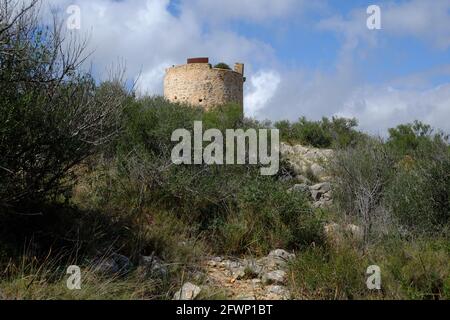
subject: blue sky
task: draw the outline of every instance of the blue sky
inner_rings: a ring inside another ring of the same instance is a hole
[[[82,32],[91,34],[91,48],[96,51],[91,60],[101,79],[106,68],[118,59],[126,62],[128,78],[134,79],[139,75],[138,92],[150,94],[161,94],[164,69],[174,64],[182,64],[188,56],[209,56],[213,62],[223,61],[232,64],[237,61],[246,63],[245,115],[261,119],[287,119],[294,120],[303,115],[313,119],[335,116],[355,117],[359,119],[361,129],[377,134],[384,134],[389,127],[419,119],[450,132],[450,0],[407,0],[377,1],[355,0],[171,0],[51,0],[56,7],[76,3],[81,9]],[[368,17],[366,10],[369,5],[378,5],[381,9],[381,30],[369,30],[365,24]]]

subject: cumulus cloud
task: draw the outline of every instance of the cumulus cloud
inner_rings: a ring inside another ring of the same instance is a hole
[[[324,18],[317,23],[317,28],[335,32],[344,36],[346,40],[346,45],[353,49],[362,42],[366,42],[372,45],[376,45],[378,37],[389,35],[394,36],[411,36],[432,44],[441,49],[446,49],[450,47],[450,1],[446,0],[435,0],[431,2],[420,0],[410,0],[412,1],[393,2],[380,4],[381,10],[381,25],[382,29],[378,32],[374,32],[366,27],[367,16],[366,7],[357,7],[344,16],[339,14]]]
[[[275,1],[271,0],[260,0],[256,1],[252,0],[232,0],[222,1],[200,0],[191,0],[189,1],[183,1],[181,6],[182,10],[194,12],[196,15],[200,15],[209,22],[225,22],[231,20],[243,19],[255,22],[265,22],[269,19],[274,19],[284,17],[298,13],[308,4],[308,1],[300,0],[279,0]]]
[[[262,109],[267,106],[270,101],[273,97],[276,91],[281,80],[279,74],[275,71],[261,71],[256,74],[250,78],[250,82],[247,94],[246,93],[244,101],[245,109],[245,115],[249,117],[257,117]]]
[[[391,87],[371,87],[361,88],[355,91],[344,104],[343,108],[337,112],[337,115],[349,117],[355,117],[360,121],[360,125],[370,132],[381,135],[385,134],[388,128],[393,127],[400,123],[408,123],[418,119],[427,123],[431,123],[436,127],[447,130],[450,129],[448,121],[450,118],[450,84],[446,84],[429,90],[419,91],[401,90],[397,90]]]
[[[407,35],[417,37],[442,49],[446,49],[450,47],[450,1],[446,0],[435,0],[431,2],[419,0],[408,1],[410,2],[393,3],[387,4],[383,9],[382,13],[384,21],[384,28],[394,35]]]
[[[164,69],[174,64],[183,64],[186,58],[192,56],[209,56],[214,60],[231,62],[250,62],[247,69],[252,71],[251,62],[265,61],[273,59],[273,50],[271,46],[258,40],[244,37],[226,29],[211,29],[205,30],[204,25],[205,21],[199,13],[191,10],[182,11],[179,15],[173,15],[168,8],[170,0],[126,0],[122,1],[108,0],[54,0],[49,3],[53,10],[59,9],[64,18],[66,8],[73,4],[80,6],[82,29],[76,32],[90,37],[90,44],[88,50],[93,52],[91,61],[99,77],[110,67],[112,62],[123,59],[126,64],[128,78],[133,79],[140,73],[139,90],[151,94],[161,94]]]

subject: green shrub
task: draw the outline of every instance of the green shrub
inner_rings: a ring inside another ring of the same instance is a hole
[[[316,248],[310,248],[302,252],[300,257],[293,262],[290,269],[292,274],[290,286],[295,299],[324,299],[331,300],[354,299],[360,299],[371,295],[365,284],[365,272],[368,265],[367,259],[352,248],[343,248],[335,251],[334,249],[329,251],[320,246]]]
[[[216,68],[230,70],[231,70],[231,69],[228,64],[222,62],[217,64],[213,67]]]
[[[321,239],[321,220],[312,211],[303,195],[296,193],[288,193],[284,184],[267,177],[255,177],[243,184],[238,192],[238,212],[232,216],[232,225],[238,224],[241,235],[239,245],[230,251],[239,252],[251,251],[263,254],[276,247],[291,248],[298,248],[315,242],[320,243]],[[237,236],[221,232],[224,237]]]
[[[356,142],[364,135],[355,130],[358,122],[354,119],[337,118],[333,117],[330,121],[328,118],[324,118],[320,121],[310,121],[303,117],[296,122],[292,123],[286,120],[279,121],[274,124],[275,127],[280,130],[281,139],[289,143],[293,144],[297,143],[320,148],[336,148],[345,147],[356,143]]]
[[[375,264],[379,264],[382,271],[382,283],[386,295],[398,299],[450,299],[450,269],[447,264],[450,258],[450,249],[448,239],[444,238],[425,238],[419,238],[409,242],[396,240],[386,242],[374,253],[372,258]]]
[[[409,233],[439,233],[448,226],[450,214],[450,154],[448,146],[441,137],[418,135],[417,140],[400,138],[391,139],[386,143],[372,139],[368,139],[363,143],[359,143],[355,146],[337,151],[330,164],[330,169],[334,177],[334,198],[342,213],[359,218],[367,232],[372,231],[372,227],[376,227],[384,232],[398,230]],[[409,126],[399,126],[399,128],[406,128]]]
[[[448,136],[442,132],[435,133],[432,127],[419,121],[416,121],[411,124],[404,124],[400,125],[395,128],[389,128],[389,137],[386,144],[391,148],[390,149],[401,157],[407,155],[414,156],[414,155],[418,149],[424,149],[427,145],[429,146],[437,143],[444,144],[448,141]],[[423,152],[421,155],[424,156]]]
[[[427,144],[425,149],[419,146],[414,153],[414,158],[407,157],[408,161],[404,160],[397,163],[396,170],[396,174],[390,185],[386,191],[386,202],[388,206],[398,220],[400,224],[414,232],[439,232],[449,224],[450,220],[450,153],[447,146],[437,143]]]
[[[450,258],[450,249],[447,238],[433,239],[429,238],[415,239],[412,243],[392,238],[384,241],[361,252],[350,243],[344,243],[340,246],[326,247],[314,247],[306,250],[290,265],[290,287],[295,299],[448,299],[450,292],[450,268],[448,268],[448,262]],[[370,265],[376,265],[380,267],[381,275],[381,291],[369,290],[366,285],[367,276],[366,271]]]
[[[191,225],[200,233],[211,239],[216,251],[237,252],[252,251],[262,253],[279,246],[297,247],[319,239],[317,232],[320,228],[305,199],[297,195],[291,195],[286,192],[288,186],[272,177],[260,177],[259,166],[250,165],[172,165],[169,152],[174,145],[170,140],[172,131],[179,128],[192,129],[194,120],[203,120],[204,129],[217,127],[218,129],[260,127],[260,123],[242,120],[241,108],[236,105],[223,106],[207,112],[187,106],[172,104],[158,98],[137,101],[129,113],[124,135],[119,142],[117,169],[117,182],[113,186],[112,196],[120,199],[109,199],[109,203],[128,203],[132,209],[149,208],[169,212]]]
[[[84,57],[84,45],[71,39],[72,43],[70,52],[63,45],[65,36],[58,26],[46,28],[33,8],[27,11],[16,4],[17,10],[7,10],[2,16],[2,23],[11,24],[0,31],[0,210],[33,211],[28,205],[61,195],[70,179],[66,179],[70,170],[89,156],[98,151],[100,146],[111,140],[118,131],[123,102],[128,94],[118,80],[107,86],[97,87],[90,73],[84,72],[80,67]],[[3,3],[7,8],[14,5]]]
[[[384,226],[376,225],[378,222],[385,223],[390,223],[389,214],[385,207],[384,199],[385,191],[391,181],[394,174],[394,162],[391,156],[382,142],[378,140],[369,138],[353,147],[351,147],[337,151],[329,163],[329,168],[334,178],[333,185],[333,198],[339,209],[342,214],[355,218],[363,224],[365,233],[368,237],[372,231],[373,227],[384,228]]]

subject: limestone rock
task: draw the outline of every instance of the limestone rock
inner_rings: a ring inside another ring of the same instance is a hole
[[[167,277],[168,273],[168,269],[166,265],[158,258],[154,256],[141,256],[140,258],[139,265],[143,267],[149,274],[164,278],[165,277]]]
[[[312,186],[309,188],[311,193],[311,195],[314,201],[318,201],[319,200],[326,194],[331,191],[331,184],[328,182],[323,182],[325,183],[320,183]]]
[[[286,287],[285,286],[275,285],[271,285],[266,288],[266,289],[269,294],[275,295],[274,297],[279,299],[282,300],[286,300],[290,298],[290,294]]]
[[[235,299],[238,300],[243,300],[248,301],[255,300],[257,299],[253,296],[239,296]]]
[[[115,275],[117,274],[122,275],[126,274],[130,271],[133,266],[130,260],[126,257],[119,254],[115,253],[108,257],[100,258],[94,261],[94,266],[93,270],[98,273],[106,275]]]
[[[202,289],[198,286],[189,282],[188,282],[184,284],[183,284],[182,288],[174,294],[173,300],[193,300],[200,294],[201,290]]]
[[[284,284],[286,280],[287,275],[285,271],[281,270],[276,270],[264,274],[262,278],[263,283],[266,284]]]
[[[294,258],[295,258],[295,254],[287,252],[286,250],[280,249],[276,249],[272,251],[271,251],[268,256],[271,257],[284,259],[284,260],[288,261]]]
[[[328,175],[323,165],[333,156],[334,151],[330,149],[322,149],[297,145],[291,146],[285,143],[280,143],[280,150],[281,158],[286,161],[297,176],[304,176],[308,171],[321,181],[326,181],[325,179]],[[307,184],[308,184],[308,181],[300,181]]]
[[[313,206],[317,208],[321,208],[329,206],[332,204],[332,197],[331,184],[328,182],[324,182],[311,186],[310,189],[311,195],[313,202]]]

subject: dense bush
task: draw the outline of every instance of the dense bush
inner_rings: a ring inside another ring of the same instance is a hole
[[[231,70],[231,69],[228,64],[222,62],[217,64],[213,67],[216,68],[230,70]]]
[[[276,246],[294,247],[320,240],[318,219],[312,214],[306,199],[299,195],[291,195],[286,192],[288,185],[272,177],[261,177],[258,165],[174,165],[170,159],[171,150],[175,143],[170,141],[172,131],[179,128],[192,130],[194,120],[202,120],[204,129],[217,128],[222,131],[228,128],[262,127],[264,125],[242,119],[241,107],[234,105],[224,106],[207,112],[193,107],[170,103],[160,98],[138,100],[129,110],[123,136],[119,141],[117,168],[119,182],[114,186],[119,188],[107,191],[114,198],[121,194],[129,197],[118,200],[105,198],[108,203],[133,203],[138,211],[144,208],[152,208],[165,211],[187,221],[207,237],[214,240],[213,245],[218,251],[237,252],[265,252]]]
[[[47,27],[41,23],[35,6],[20,6],[9,0],[2,0],[1,26],[8,26],[0,28],[0,210],[13,209],[18,206],[26,207],[25,203],[40,201],[46,197],[60,194],[67,174],[73,167],[97,151],[99,146],[110,140],[117,132],[122,103],[126,93],[118,83],[98,88],[90,74],[82,70],[81,66],[84,60],[85,43],[66,38],[58,25]]]
[[[296,143],[321,148],[334,148],[345,147],[356,143],[356,141],[363,135],[356,131],[357,121],[353,119],[340,118],[334,117],[330,120],[328,118],[324,118],[320,121],[310,121],[303,117],[296,122],[292,123],[286,120],[276,122],[274,125],[280,132],[281,139],[289,143],[295,144]]]
[[[403,124],[389,130],[389,137],[387,141],[387,144],[393,152],[400,156],[406,156],[404,155],[414,156],[416,152],[423,152],[420,154],[424,156],[423,149],[431,145],[431,142],[445,144],[448,140],[448,135],[441,132],[435,132],[431,126],[418,121],[416,121],[411,124]]]
[[[416,239],[414,243],[396,240],[387,240],[372,247],[370,251],[363,254],[353,247],[347,246],[326,249],[322,247],[310,248],[304,251],[300,257],[291,265],[291,280],[290,285],[295,299],[412,299],[450,299],[450,270],[448,266],[450,255],[447,239]],[[378,265],[381,270],[381,284],[382,290],[369,290],[366,285],[367,277],[366,270],[369,265]]]
[[[329,164],[333,178],[333,196],[336,207],[312,210],[306,195],[288,190],[294,182],[287,179],[290,170],[287,165],[278,176],[260,176],[259,165],[174,165],[171,159],[173,130],[182,128],[192,131],[195,120],[203,120],[203,129],[270,128],[270,123],[243,118],[242,107],[235,105],[222,106],[208,111],[190,106],[171,103],[160,97],[138,99],[126,91],[120,79],[97,84],[89,73],[82,70],[84,44],[69,41],[54,27],[52,32],[40,23],[34,6],[10,6],[21,2],[13,0],[0,0],[0,254],[0,295],[15,298],[170,298],[179,284],[197,275],[204,258],[213,254],[263,255],[276,248],[297,250],[297,257],[290,266],[289,280],[294,298],[356,299],[361,298],[450,298],[449,256],[450,182],[450,152],[447,136],[419,122],[390,129],[387,142],[357,132],[355,119],[336,118],[311,121],[301,118],[296,122],[281,121],[274,124],[286,142],[337,149]],[[112,253],[123,253],[137,266],[142,255],[160,257],[167,265],[167,275],[151,275],[140,267],[132,269],[126,277],[103,278],[93,271],[93,261]],[[332,220],[342,224],[354,220],[364,228],[366,245],[360,246],[344,237],[337,242],[322,233],[324,220]],[[83,268],[83,290],[74,292],[64,289],[65,265],[78,264]],[[383,288],[382,292],[368,292],[365,283],[367,266],[373,264],[381,266]]]
[[[423,143],[414,151],[413,156],[407,156],[398,161],[395,170],[396,174],[386,193],[386,198],[388,206],[400,223],[409,229],[418,232],[438,232],[450,224],[450,153],[448,146],[439,141],[432,139],[427,143]]]
[[[386,188],[391,181],[394,173],[393,161],[382,141],[369,138],[353,147],[339,150],[329,163],[331,171],[334,177],[334,189],[333,191],[334,199],[340,208],[341,212],[362,221],[364,226],[366,236],[370,233],[375,222],[385,222],[389,217],[389,212],[385,209],[384,197]]]
[[[374,223],[386,232],[388,227],[395,227],[400,230],[415,233],[438,232],[447,229],[450,219],[450,186],[449,182],[450,166],[450,153],[448,145],[443,134],[432,135],[430,127],[417,122],[413,125],[402,125],[389,131],[391,135],[386,143],[370,138],[352,147],[337,151],[336,155],[330,163],[335,180],[335,188],[334,193],[337,204],[345,214],[362,219],[366,229],[369,233]]]

